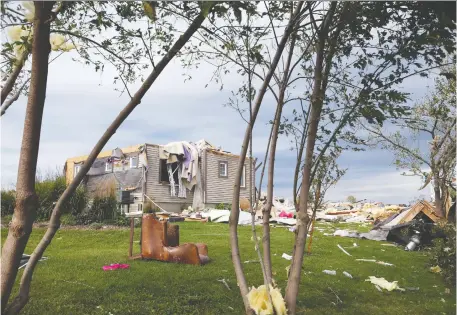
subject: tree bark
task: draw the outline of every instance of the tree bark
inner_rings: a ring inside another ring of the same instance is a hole
[[[193,21],[185,32],[181,35],[168,52],[160,61],[135,94],[131,100],[118,115],[105,132],[94,147],[79,172],[58,200],[53,210],[47,231],[33,252],[21,278],[19,293],[11,304],[7,314],[15,314],[19,312],[28,301],[33,272],[37,263],[52,240],[60,226],[60,219],[62,207],[72,195],[80,183],[103,148],[122,123],[141,101],[143,97],[168,64],[198,29],[205,19],[207,15],[201,12]]]
[[[50,24],[45,22],[49,19],[54,2],[35,2],[35,15],[33,27],[32,62],[31,80],[24,125],[16,189],[16,206],[7,238],[3,246],[2,253],[1,278],[1,309],[3,313],[8,302],[17,274],[20,261],[32,230],[32,225],[35,217],[38,200],[35,190],[35,180],[43,112],[46,95],[48,71],[48,59],[51,47],[49,42]],[[2,103],[4,95],[4,90],[2,90]]]
[[[435,209],[435,213],[440,217],[445,217],[444,211],[443,210],[443,206],[441,188],[439,175],[436,173],[440,171],[437,169],[433,176],[434,178],[434,189]]]
[[[1,103],[2,105],[12,90],[17,79],[30,52],[26,51],[22,54],[22,55],[9,78],[7,80],[4,86],[1,91]]]
[[[230,235],[230,241],[232,258],[239,288],[243,299],[246,313],[248,314],[252,313],[247,297],[248,292],[248,288],[241,261],[238,243],[237,227],[239,218],[239,204],[241,177],[250,138],[254,124],[265,94],[284,49],[298,17],[302,6],[303,6],[303,2],[299,2],[296,9],[291,17],[285,30],[267,74],[264,80],[257,96],[253,110],[251,123],[247,127],[242,145],[237,172],[235,179],[232,201],[232,206],[229,223]]]
[[[272,283],[272,265],[271,260],[270,237],[270,229],[269,222],[273,199],[274,175],[275,160],[277,143],[282,112],[284,104],[285,93],[288,85],[289,71],[294,51],[296,38],[294,33],[291,40],[290,48],[285,67],[278,98],[276,115],[274,120],[271,138],[268,175],[267,196],[267,202],[263,212],[263,240],[262,238],[265,269],[268,283]]]
[[[297,214],[297,225],[293,257],[290,269],[290,273],[286,289],[285,300],[290,314],[296,314],[296,305],[299,285],[301,277],[301,269],[303,262],[303,256],[306,243],[307,228],[310,220],[307,210],[308,206],[311,170],[318,126],[320,118],[325,91],[323,88],[325,82],[325,78],[323,74],[324,54],[325,45],[328,34],[329,27],[336,9],[336,3],[332,2],[328,13],[319,32],[316,53],[313,90],[311,98],[311,107],[309,117],[309,124],[306,147],[302,183],[299,200],[299,210]],[[328,62],[325,67],[331,67]]]
[[[298,147],[297,161],[295,167],[294,174],[293,189],[293,193],[294,205],[297,213],[299,209],[299,205],[297,200],[298,192],[298,181],[300,170],[301,164],[304,148],[306,141],[306,136],[309,124],[308,125],[309,110],[310,112],[309,108],[307,112],[306,118],[304,117],[305,120],[303,128],[302,137],[299,148]]]

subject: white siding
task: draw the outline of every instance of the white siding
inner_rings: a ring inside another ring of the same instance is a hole
[[[205,165],[207,174],[206,175],[206,203],[211,204],[217,204],[221,203],[230,204],[232,203],[233,189],[235,180],[235,176],[238,165],[239,158],[236,156],[220,154],[208,151],[206,153],[206,161]],[[240,189],[240,197],[249,198],[249,175],[250,171],[249,164],[249,159],[246,159],[245,163],[246,173],[246,187]],[[227,162],[228,166],[228,177],[219,177],[219,162]],[[252,167],[252,173],[253,193],[255,193],[255,175],[254,164]]]

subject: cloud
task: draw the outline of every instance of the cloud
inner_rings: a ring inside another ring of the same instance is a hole
[[[212,67],[203,63],[196,69],[187,71],[175,60],[169,65],[147,93],[142,102],[124,122],[106,146],[107,149],[132,145],[146,142],[160,144],[180,140],[198,140],[202,138],[235,154],[240,152],[246,128],[246,124],[234,110],[223,106],[231,95],[230,91],[241,87],[241,78],[234,74],[223,77],[224,89],[219,92],[219,84],[209,83],[212,73]],[[50,67],[46,102],[43,119],[38,165],[43,170],[61,168],[67,158],[87,154],[129,99],[126,93],[120,96],[114,89],[112,78],[116,75],[108,66],[103,73],[95,73],[92,68],[72,61],[70,52],[57,59]],[[348,167],[349,171],[337,186],[328,192],[328,199],[344,199],[351,193],[359,198],[376,199],[386,202],[406,202],[418,194],[418,179],[401,177],[391,164],[393,157],[389,152],[377,150],[364,152],[345,152],[339,162],[342,167]],[[2,118],[1,131],[1,187],[8,187],[16,181],[26,103],[26,97],[21,97]],[[280,136],[277,150],[275,184],[275,194],[290,197],[292,193],[292,185],[295,162],[295,153],[289,150],[291,146],[289,139]],[[275,111],[275,104],[271,95],[267,95],[260,111],[254,132],[254,155],[262,162],[270,131],[269,121]],[[423,95],[427,81],[420,79],[405,80],[408,91],[419,96]],[[186,71],[193,77],[190,81],[184,82]],[[131,88],[138,88],[140,82]]]

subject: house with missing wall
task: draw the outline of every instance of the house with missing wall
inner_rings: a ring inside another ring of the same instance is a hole
[[[123,212],[128,213],[142,211],[145,203],[150,202],[169,212],[178,212],[189,206],[196,210],[215,207],[219,203],[231,204],[234,183],[240,157],[217,148],[205,140],[201,140],[195,143],[183,141],[160,145],[147,143],[101,152],[94,162],[82,183],[88,191],[90,196],[101,196],[114,193],[118,196],[121,203]],[[247,158],[242,173],[240,197],[249,197],[249,176],[252,177],[253,188],[255,185],[255,158]],[[68,158],[64,167],[67,184],[71,182],[85,162],[88,156]]]

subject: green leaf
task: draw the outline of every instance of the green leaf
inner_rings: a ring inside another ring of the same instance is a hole
[[[143,5],[144,11],[147,17],[149,17],[154,23],[156,20],[156,3],[153,1],[143,1]]]
[[[201,3],[201,12],[205,18],[207,17],[209,13],[211,8],[212,8],[213,4],[211,1],[206,1]]]

